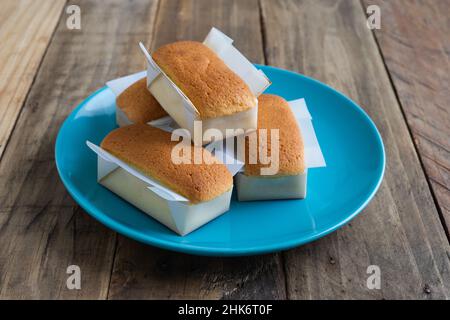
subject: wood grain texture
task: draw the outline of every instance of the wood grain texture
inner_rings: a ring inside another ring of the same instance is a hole
[[[119,236],[118,244],[112,277],[109,299],[146,299],[167,298],[178,299],[182,298],[191,299],[201,298],[216,299],[285,299],[284,275],[279,253],[257,257],[233,258],[214,258],[190,256],[149,247]],[[236,40],[235,45],[253,61],[263,63],[264,59],[257,1],[219,0],[220,1],[196,0],[181,1],[161,1],[152,47],[155,48],[166,43],[182,39],[190,39],[202,41],[212,26],[216,26]]]
[[[390,74],[416,145],[439,207],[448,230],[450,230],[450,58],[450,39],[449,35],[450,25],[450,1],[446,0],[432,1],[414,1],[410,0],[390,1],[370,1],[364,0],[364,5],[375,4],[381,8],[381,29],[374,31],[387,68]]]
[[[449,246],[416,152],[371,31],[366,26],[365,13],[359,1],[342,0],[338,1],[315,1],[261,0],[268,64],[296,70],[325,82],[347,95],[361,105],[375,122],[383,137],[387,155],[387,165],[384,181],[376,196],[362,214],[345,227],[319,241],[285,253],[288,298],[294,299],[307,298],[329,299],[333,298],[392,299],[450,298],[450,279]],[[381,270],[381,290],[369,290],[366,286],[368,265],[378,265]]]
[[[5,146],[19,114],[40,63],[56,26],[66,0],[54,0],[35,1],[31,0],[19,1],[9,0],[1,2],[0,19],[0,38],[1,42],[0,53],[0,159],[3,153]]]
[[[43,55],[48,38],[36,34],[48,30],[48,20],[35,24],[23,40],[37,45],[0,61],[0,106],[12,106],[12,111],[0,109],[0,139],[5,131],[7,136],[19,116],[0,163],[0,298],[80,298],[113,299],[178,298],[251,299],[350,298],[377,299],[450,298],[450,248],[428,185],[372,32],[366,28],[364,8],[358,0],[246,0],[162,0],[108,1],[81,0],[70,2],[80,6],[82,11],[82,31],[66,30],[64,14],[43,59],[38,58],[38,50]],[[375,198],[359,217],[340,230],[316,242],[284,253],[242,258],[213,258],[189,256],[147,246],[115,234],[85,214],[68,195],[57,176],[53,154],[57,130],[74,106],[109,79],[143,69],[145,64],[135,43],[145,41],[153,47],[179,39],[202,39],[213,25],[224,31],[236,40],[235,44],[253,61],[296,70],[330,84],[362,105],[376,123],[384,139],[387,155],[387,165],[385,179]],[[448,41],[444,41],[449,20],[445,15],[447,0],[431,2],[377,2],[382,8],[382,30],[375,33],[399,98],[444,217],[448,217],[448,71]],[[17,2],[3,2],[0,12],[0,37],[21,24],[24,18],[10,13]],[[82,290],[69,291],[66,287],[66,267],[72,264],[80,265],[82,273]],[[5,81],[15,60],[22,54],[29,55],[23,74],[14,87]],[[381,269],[381,290],[369,290],[366,286],[368,265],[378,265]],[[54,8],[47,7],[48,14],[52,20]],[[2,45],[0,52],[2,58],[6,49]],[[33,78],[31,90],[23,103]]]
[[[54,154],[54,143],[59,128],[72,109],[90,92],[104,85],[104,81],[144,68],[141,55],[136,44],[140,39],[150,39],[152,31],[151,24],[156,12],[156,2],[147,0],[128,2],[114,0],[98,2],[85,0],[70,2],[80,6],[82,14],[82,30],[67,30],[64,17],[61,19],[40,68],[4,154],[0,166],[0,254],[0,298],[50,298],[106,298],[109,284],[116,239],[116,234],[102,226],[82,211],[70,197],[60,181],[55,167]],[[81,290],[70,291],[66,287],[66,269],[71,263],[81,267]]]

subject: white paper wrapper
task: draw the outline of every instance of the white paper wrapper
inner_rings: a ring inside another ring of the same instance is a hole
[[[233,40],[217,29],[213,27],[205,39],[203,43],[216,53],[226,64],[230,69],[238,75],[249,87],[253,94],[257,97],[265,91],[265,90],[271,83],[262,70],[257,69],[249,60],[232,45]]]
[[[194,121],[200,121],[199,112],[189,99],[178,87],[159,67],[152,58],[142,43],[139,44],[147,60],[148,67],[147,72],[147,84],[149,89],[164,108],[180,126],[190,131],[192,139],[194,139]],[[263,72],[259,70],[244,57],[232,44],[232,40],[224,34],[215,28],[212,28],[203,43],[216,53],[232,71],[239,75],[248,86],[256,98],[270,85],[270,82]],[[226,129],[256,129],[257,117],[257,108],[253,108],[249,110],[231,115],[216,118],[206,119],[202,121],[204,131],[213,128],[222,131],[224,138],[228,138],[227,134],[232,134],[231,131],[226,132]],[[204,139],[203,144],[210,142]]]
[[[289,104],[297,120],[301,133],[304,144],[305,163],[307,168],[313,168],[326,167],[326,163],[324,158],[317,138],[315,132],[312,122],[312,118],[307,107],[306,100],[302,98],[295,100],[289,101]]]
[[[118,96],[126,89],[134,83],[143,78],[146,77],[146,70],[129,75],[112,80],[106,82],[106,84],[113,92],[116,97]]]
[[[145,175],[93,143],[87,141],[87,146],[97,154],[97,181],[112,191],[120,196],[180,235],[185,235],[198,228],[229,210],[230,203],[232,192],[232,188],[218,197],[210,201],[194,204],[189,203],[189,200],[168,188],[165,187],[155,180]]]
[[[236,184],[238,200],[243,201],[271,200],[288,199],[303,199],[306,197],[307,185],[307,175],[308,171],[307,169],[302,173],[297,175],[272,177],[268,176],[247,176],[241,172],[236,175]]]

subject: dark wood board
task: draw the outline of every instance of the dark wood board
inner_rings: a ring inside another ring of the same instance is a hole
[[[366,0],[162,0],[108,1],[78,0],[69,3],[81,6],[82,30],[69,30],[66,26],[67,13],[62,13],[53,36],[46,30],[37,61],[27,79],[33,79],[31,89],[17,95],[12,126],[0,125],[7,134],[2,141],[7,141],[0,165],[0,299],[16,298],[151,299],[159,298],[266,299],[429,299],[450,298],[450,250],[446,233],[449,221],[449,184],[448,41],[448,0],[424,1],[374,1],[381,9],[381,30],[373,31],[366,27],[366,6],[373,3]],[[235,38],[235,44],[252,62],[265,63],[300,72],[324,82],[341,91],[362,106],[375,122],[383,137],[386,149],[387,163],[385,178],[376,196],[362,213],[347,226],[316,242],[285,252],[252,257],[214,258],[191,256],[147,246],[114,233],[91,218],[71,199],[58,177],[54,161],[54,142],[60,126],[71,110],[90,93],[104,85],[104,81],[145,69],[145,63],[136,43],[143,41],[152,49],[171,41],[185,39],[202,40],[213,25]],[[66,268],[73,264],[80,266],[82,274],[82,289],[70,291],[66,287]],[[368,265],[378,265],[381,271],[381,290],[369,290],[366,285]]]
[[[35,299],[80,298],[106,299],[109,285],[116,239],[116,234],[86,215],[68,194],[58,177],[54,159],[54,144],[59,127],[74,107],[90,93],[103,86],[105,81],[143,68],[142,56],[136,44],[141,39],[150,39],[151,33],[148,23],[153,20],[156,10],[156,1],[140,1],[126,2],[117,1],[72,1],[81,7],[82,15],[81,30],[70,30],[66,28],[66,15],[62,16],[16,125],[0,164],[0,244],[0,298],[31,298]],[[66,286],[67,267],[73,264],[81,267],[81,290],[68,290]]]
[[[446,226],[447,236],[450,237],[449,231],[450,227],[450,59],[450,38],[449,34],[450,26],[450,1],[446,0],[428,1],[413,1],[409,0],[389,1],[370,1],[364,0],[364,5],[375,4],[380,7],[381,17],[381,28],[374,32],[386,66],[391,78],[426,173],[443,220]]]
[[[330,299],[334,297],[372,299],[449,298],[450,282],[449,246],[427,183],[397,100],[371,31],[366,26],[365,10],[359,1],[312,1],[262,0],[262,7],[268,64],[298,71],[328,84],[347,95],[361,105],[375,122],[383,137],[387,156],[387,166],[384,180],[378,193],[368,206],[351,224],[315,243],[285,253],[288,297],[293,299],[308,298]],[[381,290],[369,290],[365,284],[369,276],[366,272],[369,265],[378,265],[381,270]]]

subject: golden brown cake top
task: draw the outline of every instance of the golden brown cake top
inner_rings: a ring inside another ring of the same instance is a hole
[[[279,176],[296,175],[304,172],[305,168],[304,153],[304,146],[299,127],[295,118],[286,100],[281,97],[274,95],[264,94],[258,97],[258,129],[256,133],[259,142],[259,129],[267,129],[268,152],[269,158],[271,154],[271,148],[270,129],[279,129],[279,172],[274,176]],[[259,176],[261,167],[262,168],[271,166],[261,164],[258,156],[258,162],[254,164],[249,164],[249,142],[247,139],[246,144],[246,156],[245,175],[252,176]]]
[[[189,146],[193,157],[194,148],[198,148],[203,155],[203,164],[175,164],[171,158],[172,149],[180,142],[171,141],[171,134],[145,124],[134,124],[113,130],[104,139],[101,144],[102,148],[154,179],[181,195],[187,198],[193,203],[209,201],[229,190],[232,186],[233,180],[232,176],[224,164],[220,163],[210,164],[214,160],[218,161],[210,152],[200,147]]]
[[[147,85],[146,78],[142,78],[130,86],[119,95],[116,99],[117,106],[124,112],[128,119],[134,123],[146,123],[168,115],[158,102],[148,90]]]
[[[183,92],[191,101],[199,112],[201,119],[214,118],[229,115],[256,107],[257,100],[245,82],[226,65],[213,51],[203,44],[199,42],[189,41],[181,41],[162,46],[154,52],[152,56],[154,60],[158,65],[166,74]]]

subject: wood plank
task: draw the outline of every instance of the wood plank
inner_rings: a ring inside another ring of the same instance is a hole
[[[450,1],[446,0],[434,1],[370,1],[364,0],[365,5],[372,4],[380,5],[382,20],[381,29],[374,32],[397,93],[420,156],[447,228],[447,234],[450,239],[450,220],[450,88],[450,43],[449,39],[450,21],[448,12],[450,12]]]
[[[60,21],[43,61],[0,163],[0,244],[0,298],[46,298],[50,299],[65,298],[106,298],[109,284],[116,239],[116,235],[85,214],[72,200],[58,178],[54,160],[54,142],[60,126],[71,110],[91,92],[104,85],[104,81],[144,68],[142,58],[136,43],[141,39],[150,39],[152,32],[152,26],[157,6],[156,1],[139,0],[131,2],[112,0],[99,2],[91,0],[70,1],[80,6],[82,17],[82,30],[67,30],[64,16]],[[70,291],[66,287],[66,268],[73,263],[81,267],[81,290]]]
[[[387,155],[387,166],[384,181],[378,193],[364,212],[344,228],[314,243],[285,253],[288,298],[292,299],[309,298],[325,299],[330,298],[394,299],[450,298],[450,265],[448,257],[449,246],[416,152],[371,31],[366,26],[365,13],[359,1],[342,0],[338,1],[286,1],[262,0],[263,23],[266,41],[267,60],[269,64],[296,70],[329,84],[347,95],[361,105],[374,120],[383,137]],[[368,265],[378,265],[381,270],[381,290],[369,290],[366,286]]]
[[[39,1],[27,0],[25,1],[10,1],[2,2],[2,7],[0,13],[0,37],[1,43],[0,54],[0,159],[3,152],[34,78],[57,23],[66,0],[49,0]]]
[[[285,292],[283,268],[278,253],[259,257],[252,257],[231,259],[190,256],[149,247],[120,236],[112,277],[109,299],[126,299],[183,298],[190,299],[203,298],[218,299],[285,298]],[[257,1],[220,0],[216,1],[181,1],[172,0],[161,2],[158,17],[153,47],[180,39],[202,40],[212,26],[216,26],[236,40],[235,45],[253,61],[264,63],[258,6]]]

